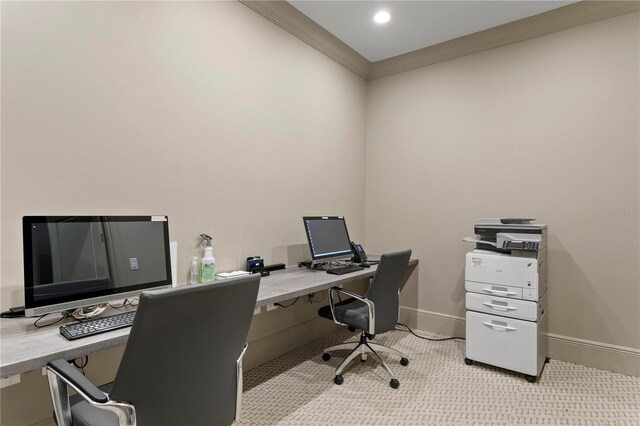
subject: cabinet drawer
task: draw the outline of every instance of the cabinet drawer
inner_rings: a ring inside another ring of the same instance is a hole
[[[531,375],[538,375],[538,323],[525,321],[469,311],[466,312],[466,357],[473,360],[516,371]]]
[[[523,295],[523,289],[518,287],[513,287],[501,285],[483,283],[471,281],[465,281],[465,287],[467,291],[477,293],[494,296],[511,298],[522,299]]]
[[[520,300],[468,292],[466,295],[466,308],[470,310],[519,319],[533,321],[537,321],[539,318],[540,309],[538,309],[538,303],[531,301]]]

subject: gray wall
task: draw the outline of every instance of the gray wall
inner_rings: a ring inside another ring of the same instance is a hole
[[[2,3],[2,34],[1,279],[1,309],[23,304],[21,215],[168,214],[171,240],[178,241],[178,281],[186,283],[192,255],[202,255],[202,248],[195,249],[198,234],[204,232],[214,236],[213,249],[220,272],[241,268],[247,256],[261,255],[269,262],[293,263],[307,256],[302,215],[337,214],[346,216],[353,239],[364,240],[365,154],[365,81],[241,4],[234,2],[59,2]],[[248,368],[316,337],[327,321],[315,319],[318,305],[300,301],[294,308],[265,312],[255,317],[246,364]],[[2,390],[2,424],[29,424],[52,415],[45,381],[37,371],[23,376],[23,383]],[[120,356],[119,350],[92,355],[87,374],[99,384],[112,378]]]
[[[368,85],[366,240],[368,251],[412,247],[420,263],[420,275],[405,288],[402,300],[406,316],[429,328],[439,321],[452,324],[448,331],[463,332],[459,318],[464,316],[464,254],[473,247],[460,239],[473,233],[474,220],[483,217],[533,217],[549,225],[549,318],[552,341],[574,346],[573,355],[554,345],[552,356],[594,365],[594,355],[581,360],[576,351],[588,349],[609,351],[609,362],[597,366],[640,375],[640,349],[639,198],[640,194],[639,17],[637,12],[372,81]],[[622,353],[630,366],[615,365]]]
[[[0,302],[3,309],[23,303],[20,216],[42,214],[168,214],[171,238],[179,244],[178,280],[185,283],[199,232],[211,233],[219,270],[239,269],[247,255],[261,254],[269,262],[292,263],[308,255],[300,216],[307,214],[344,214],[353,240],[364,241],[369,253],[411,247],[421,264],[403,292],[404,313],[451,319],[455,324],[463,313],[463,258],[469,247],[461,242],[479,216],[533,216],[550,225],[550,276],[551,333],[578,343],[639,353],[639,190],[638,13],[631,14],[373,81],[369,84],[239,3],[2,3],[2,70],[1,245]],[[326,330],[315,318],[316,304],[303,303],[258,315],[251,328],[247,368],[292,349]],[[1,424],[30,424],[51,415],[46,383],[37,371],[22,376],[22,384],[1,390]],[[97,384],[112,380],[122,349],[93,354],[87,373]],[[534,174],[521,175],[522,165]]]

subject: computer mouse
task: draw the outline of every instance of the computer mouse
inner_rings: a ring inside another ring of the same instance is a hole
[[[367,263],[360,263],[359,266],[366,268],[370,268],[371,265]]]

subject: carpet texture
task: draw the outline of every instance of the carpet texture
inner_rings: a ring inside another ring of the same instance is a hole
[[[408,367],[401,366],[398,359],[383,356],[400,382],[399,390],[390,388],[388,374],[370,357],[364,364],[357,359],[344,371],[344,385],[333,384],[334,370],[347,355],[347,351],[336,352],[327,363],[321,357],[323,348],[345,341],[356,340],[358,335],[340,331],[318,340],[245,373],[242,415],[238,425],[476,425],[480,424],[587,425],[640,425],[640,379],[623,375],[553,360],[546,364],[537,383],[528,383],[523,375],[484,365],[464,365],[464,342],[457,340],[434,342],[419,339],[406,332],[394,331],[376,337],[375,342],[401,350],[410,361]],[[422,335],[436,338],[440,336],[418,331]]]

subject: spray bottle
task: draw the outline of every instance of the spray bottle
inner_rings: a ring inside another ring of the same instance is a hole
[[[206,241],[206,247],[205,245],[204,255],[201,260],[201,283],[210,283],[214,281],[215,277],[215,259],[212,252],[212,244],[211,246],[212,237],[206,234],[201,234],[200,236],[203,241]]]
[[[195,284],[197,283],[198,273],[198,259],[197,257],[193,257],[190,270],[190,284]]]

